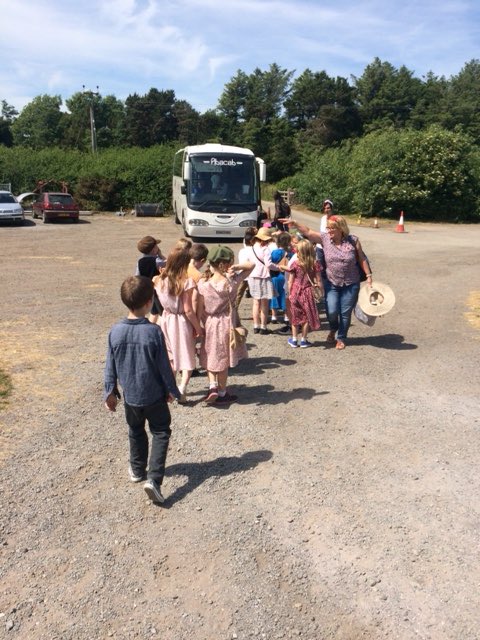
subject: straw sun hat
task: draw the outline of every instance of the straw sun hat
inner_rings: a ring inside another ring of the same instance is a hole
[[[375,282],[370,286],[365,282],[361,285],[358,300],[358,305],[363,312],[369,316],[377,317],[382,316],[389,312],[395,306],[395,296],[392,289],[387,285],[379,282]]]

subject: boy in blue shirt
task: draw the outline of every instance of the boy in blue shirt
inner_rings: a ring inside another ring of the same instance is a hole
[[[120,394],[117,385],[118,381],[123,389],[126,419],[129,428],[130,458],[129,476],[132,482],[140,482],[146,479],[144,490],[154,503],[165,502],[161,490],[170,435],[171,418],[168,403],[180,396],[167,354],[163,335],[159,327],[148,321],[145,316],[150,312],[153,299],[153,283],[149,278],[142,276],[133,276],[126,279],[121,286],[121,300],[129,310],[128,317],[114,325],[109,333],[105,375],[105,386],[104,399],[106,408],[115,413]],[[152,437],[150,456],[148,438],[145,428],[147,420]],[[148,477],[146,474],[148,461]]]

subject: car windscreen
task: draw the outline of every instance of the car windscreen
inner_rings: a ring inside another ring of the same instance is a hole
[[[49,202],[53,204],[65,205],[69,205],[74,204],[74,200],[73,200],[72,196],[65,194],[50,194],[49,197]]]
[[[13,195],[12,194],[4,193],[0,193],[0,203],[4,204],[11,203],[16,203],[16,201]]]

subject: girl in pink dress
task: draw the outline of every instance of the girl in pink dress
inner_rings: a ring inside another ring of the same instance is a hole
[[[164,311],[158,322],[163,332],[172,368],[175,374],[181,371],[181,381],[178,387],[181,393],[180,402],[185,402],[187,386],[195,365],[195,340],[204,333],[193,307],[193,293],[196,286],[194,280],[186,275],[190,261],[189,250],[175,249],[169,254],[165,267],[159,275],[153,279],[156,292],[163,307]]]
[[[238,286],[250,273],[254,267],[253,263],[233,264],[234,254],[232,250],[225,246],[220,245],[212,247],[209,251],[208,258],[211,274],[200,280],[198,284],[198,301],[197,311],[204,324],[205,336],[201,346],[199,359],[202,367],[207,370],[209,381],[209,391],[203,400],[207,403],[224,404],[235,402],[238,398],[227,391],[228,368],[236,366],[240,360],[247,357],[246,343],[233,350],[230,345],[230,327],[238,325],[238,316],[235,304]]]
[[[314,295],[314,286],[323,292],[323,288],[320,277],[320,264],[315,258],[315,247],[307,240],[301,240],[297,246],[297,260],[291,263],[288,270],[288,287],[290,306],[292,336],[287,343],[294,348],[299,346],[304,348],[312,346],[307,337],[310,329],[316,330],[320,328],[320,323]],[[301,325],[301,341],[298,345],[298,331]]]

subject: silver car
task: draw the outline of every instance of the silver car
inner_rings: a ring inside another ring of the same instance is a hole
[[[25,219],[23,208],[12,193],[8,191],[0,191],[0,222],[4,220],[22,224]]]

